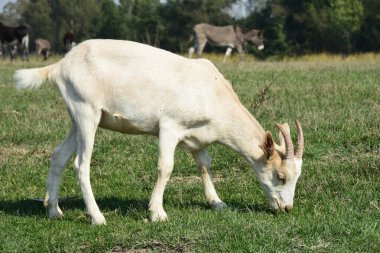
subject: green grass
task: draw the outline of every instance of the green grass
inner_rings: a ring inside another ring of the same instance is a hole
[[[302,121],[306,141],[303,170],[296,192],[295,207],[290,214],[274,214],[267,210],[267,201],[248,163],[236,154],[223,146],[213,145],[208,149],[213,160],[213,171],[217,179],[215,184],[219,195],[230,207],[226,210],[215,212],[206,206],[201,182],[193,159],[185,152],[177,150],[175,168],[164,195],[164,206],[169,216],[169,222],[153,223],[143,221],[148,217],[147,206],[156,177],[157,141],[154,137],[125,135],[98,129],[92,162],[91,177],[95,197],[108,222],[106,226],[90,226],[71,161],[64,173],[61,190],[61,204],[65,217],[61,220],[48,220],[43,204],[32,199],[44,197],[45,183],[51,153],[64,137],[70,125],[64,103],[54,85],[47,84],[35,91],[16,91],[11,77],[17,68],[41,66],[41,62],[33,61],[26,63],[2,63],[0,70],[0,252],[127,252],[245,252],[380,252],[380,56],[374,55],[369,57],[331,58],[325,56],[262,62],[249,59],[241,64],[235,56],[225,65],[221,64],[222,56],[212,58],[225,76],[231,81],[242,102],[250,110],[259,93],[275,76],[279,75],[270,92],[270,97],[254,115],[265,129],[275,131],[274,122],[289,122],[295,139],[293,119]]]

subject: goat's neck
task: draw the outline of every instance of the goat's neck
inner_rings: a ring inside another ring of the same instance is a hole
[[[252,36],[249,34],[249,31],[242,31],[243,37],[244,37],[244,41],[245,41],[250,37]]]
[[[261,157],[263,153],[260,146],[265,134],[264,130],[254,117],[242,106],[239,107],[239,113],[231,113],[231,118],[228,125],[227,123],[224,127],[225,135],[220,141],[223,144],[231,148],[242,155],[246,160],[252,164]]]

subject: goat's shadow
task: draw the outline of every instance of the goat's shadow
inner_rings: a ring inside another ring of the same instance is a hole
[[[46,216],[46,210],[43,204],[43,199],[26,199],[24,200],[4,200],[0,201],[0,212],[12,215],[21,216]],[[98,198],[97,203],[103,211],[111,211],[118,210],[123,215],[127,214],[131,210],[145,210],[149,204],[146,200],[128,199],[113,197],[107,197],[105,198]],[[59,199],[59,205],[64,211],[69,210],[78,209],[85,210],[84,200],[80,197],[63,197]]]
[[[104,198],[98,198],[97,202],[100,208],[104,212],[112,212],[116,210],[122,215],[128,215],[131,213],[147,214],[149,199],[130,199],[115,197],[106,197]],[[0,212],[16,216],[33,216],[46,217],[46,210],[43,204],[43,199],[26,199],[24,200],[0,200]],[[274,214],[274,212],[267,206],[263,204],[250,204],[232,201],[226,202],[228,208],[217,211],[230,210],[234,210],[245,213],[259,213]],[[64,211],[76,209],[85,210],[84,200],[80,197],[64,197],[59,200],[60,206]],[[190,211],[194,209],[212,210],[213,209],[204,202],[198,201],[188,201],[190,202],[174,204],[173,203],[172,208],[187,209]]]

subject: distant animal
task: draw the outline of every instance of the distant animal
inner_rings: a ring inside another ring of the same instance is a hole
[[[245,42],[251,42],[256,46],[258,50],[264,49],[264,34],[263,30],[251,29],[253,30],[244,31],[239,27],[230,25],[221,27],[208,24],[204,23],[194,25],[193,30],[194,35],[192,36],[190,41],[195,38],[195,43],[189,50],[189,58],[191,58],[195,51],[198,57],[201,55],[206,44],[208,42],[217,46],[226,47],[227,48],[223,62],[226,62],[228,56],[231,54],[232,50],[236,48],[240,55],[241,59],[245,58],[244,57],[244,51],[243,47]]]
[[[240,102],[231,85],[210,61],[203,59],[189,59],[158,48],[130,41],[104,40],[87,40],[74,48],[60,61],[52,65],[40,68],[17,70],[15,74],[17,89],[38,88],[46,79],[54,81],[67,106],[72,125],[65,139],[55,150],[51,159],[51,165],[47,180],[47,191],[45,202],[50,217],[59,218],[63,215],[58,205],[59,184],[65,165],[76,152],[75,166],[87,211],[91,218],[93,224],[105,224],[105,219],[96,203],[90,182],[90,163],[97,126],[115,131],[132,134],[149,134],[158,137],[158,178],[152,193],[149,205],[152,221],[167,220],[167,215],[163,207],[163,196],[165,187],[173,170],[175,150],[177,146],[191,153],[195,159],[202,178],[207,204],[216,209],[226,208],[226,204],[220,199],[214,187],[210,170],[211,160],[206,149],[211,143],[220,143],[239,153],[252,165],[258,179],[274,210],[289,211],[293,206],[293,200],[297,181],[301,173],[302,159],[304,144],[302,129],[297,120],[296,124],[298,131],[298,148],[295,152],[288,125],[277,124],[281,136],[280,145],[276,145],[270,132],[266,132],[258,122]]]
[[[68,32],[64,34],[63,41],[66,52],[70,51],[76,44],[76,42],[74,34],[72,32]]]
[[[46,61],[50,54],[51,50],[51,45],[49,41],[45,39],[39,38],[35,40],[36,51],[37,55],[42,55],[44,60]]]
[[[3,59],[4,61],[7,51],[7,47],[11,48],[10,49],[11,60],[14,60],[17,54],[17,46],[20,45],[23,52],[22,56],[23,60],[28,60],[29,48],[29,30],[26,26],[22,25],[21,25],[17,27],[12,27],[6,26],[2,23],[0,21],[0,39],[2,46],[2,53]]]

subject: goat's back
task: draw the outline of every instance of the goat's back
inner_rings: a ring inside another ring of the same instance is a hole
[[[177,111],[192,109],[198,111],[206,111],[217,105],[222,100],[226,100],[233,92],[229,84],[210,61],[201,59],[188,59],[158,48],[130,41],[104,40],[89,40],[75,47],[61,62],[60,71],[62,80],[71,84],[86,101],[94,100],[106,107],[124,107],[128,104],[132,107],[171,108]]]

